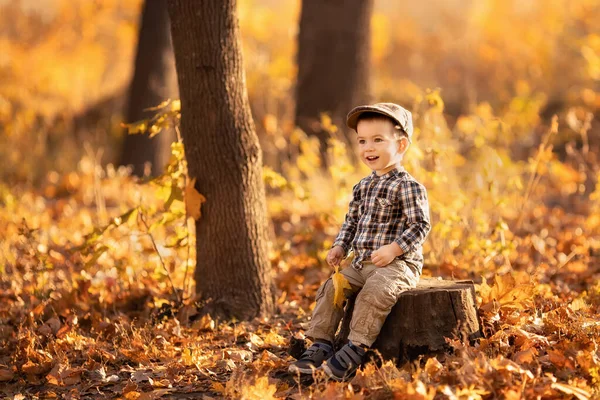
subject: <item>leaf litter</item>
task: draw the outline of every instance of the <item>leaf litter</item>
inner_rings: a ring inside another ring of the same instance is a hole
[[[202,311],[202,302],[185,283],[188,268],[193,268],[188,244],[194,242],[185,229],[187,215],[197,218],[204,198],[193,190],[193,181],[181,186],[171,179],[144,186],[117,170],[107,170],[101,182],[82,160],[82,169],[69,178],[69,195],[65,198],[60,190],[36,190],[18,186],[1,188],[0,231],[3,260],[0,282],[0,374],[3,395],[18,398],[57,398],[114,397],[130,399],[185,398],[195,396],[206,398],[325,398],[372,399],[388,396],[416,399],[451,398],[593,398],[600,395],[599,310],[600,304],[598,224],[588,206],[567,212],[559,207],[550,208],[542,202],[523,209],[521,232],[513,234],[505,222],[496,224],[489,239],[475,240],[473,235],[441,260],[426,263],[424,274],[477,281],[477,304],[484,337],[473,344],[449,337],[452,353],[422,358],[398,367],[390,362],[366,365],[351,383],[332,383],[319,373],[307,380],[287,375],[287,366],[304,346],[304,336],[318,286],[333,272],[322,261],[338,224],[333,219],[309,208],[300,211],[279,206],[303,191],[298,184],[289,184],[281,176],[272,192],[269,207],[276,234],[270,255],[277,292],[277,312],[273,317],[246,322],[220,322]],[[337,304],[341,304],[347,283],[337,268],[333,273]],[[99,208],[94,191],[102,193],[103,208]],[[461,220],[443,235],[454,236]],[[552,182],[542,181],[548,191]]]

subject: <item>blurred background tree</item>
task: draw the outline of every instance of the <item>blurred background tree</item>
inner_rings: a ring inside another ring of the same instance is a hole
[[[373,0],[336,0],[332,1],[302,0],[302,8],[299,23],[297,60],[298,72],[296,83],[296,103],[295,124],[308,134],[318,137],[320,142],[323,162],[327,161],[328,140],[332,135],[331,123],[340,130],[338,137],[343,140],[352,148],[353,139],[345,125],[345,118],[349,110],[357,105],[368,103],[371,98],[371,51],[371,22],[373,7]],[[332,122],[323,127],[322,114],[326,114]]]
[[[153,111],[145,111],[168,99],[175,99],[179,98],[171,37],[169,19],[166,2],[162,0],[145,0],[142,9],[133,77],[130,86],[125,120],[129,123],[141,120],[153,115]],[[134,175],[140,176],[144,175],[145,167],[149,167],[148,173],[155,175],[161,173],[169,158],[171,144],[176,136],[172,129],[166,129],[159,135],[152,138],[143,134],[129,135],[125,136],[119,163],[123,165],[132,165]]]

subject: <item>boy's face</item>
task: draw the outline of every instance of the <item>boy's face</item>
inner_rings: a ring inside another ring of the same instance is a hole
[[[394,131],[394,125],[390,120],[383,119],[360,120],[357,126],[357,132],[358,150],[361,160],[378,175],[382,175],[390,171],[400,164],[402,156],[406,149],[408,144],[408,140],[396,135]]]

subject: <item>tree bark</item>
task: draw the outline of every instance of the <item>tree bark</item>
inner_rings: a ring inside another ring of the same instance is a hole
[[[172,33],[182,106],[181,128],[190,177],[197,178],[196,189],[208,199],[202,206],[202,216],[196,223],[197,248],[196,287],[202,298],[211,301],[212,312],[220,317],[246,319],[261,315],[269,315],[273,310],[274,302],[272,297],[270,267],[267,252],[268,235],[264,187],[262,176],[262,155],[248,103],[235,0],[169,0],[168,4],[172,25]]]
[[[370,102],[370,72],[371,34],[370,23],[373,7],[373,0],[303,0],[299,26],[297,62],[298,66],[295,123],[308,134],[319,136],[322,152],[326,150],[329,133],[321,127],[321,113],[328,113],[332,118],[333,123],[344,133],[340,138],[352,146],[353,141],[345,122],[346,115],[352,107]]]
[[[166,2],[162,0],[146,0],[143,7],[140,23],[138,44],[126,115],[126,122],[130,123],[150,117],[154,114],[144,110],[158,105],[166,99],[173,99],[178,97],[177,81],[171,37],[169,19]],[[125,135],[120,161],[120,165],[133,165],[133,174],[140,176],[144,175],[146,162],[150,164],[150,173],[155,174],[162,172],[164,166],[168,161],[170,153],[170,145],[175,137],[173,129],[167,129],[151,139],[147,134]]]
[[[447,281],[428,278],[422,278],[415,289],[404,292],[388,316],[377,339],[372,348],[378,351],[384,359],[395,359],[400,363],[414,358],[419,355],[444,351],[448,349],[445,338],[457,337],[461,339],[473,340],[480,336],[480,329],[477,314],[474,285],[472,281]],[[350,299],[346,307],[344,316],[339,333],[336,339],[336,344],[339,348],[347,339],[349,332],[349,325],[354,305],[354,299]]]

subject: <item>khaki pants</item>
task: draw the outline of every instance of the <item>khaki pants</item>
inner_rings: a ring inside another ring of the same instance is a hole
[[[396,260],[384,267],[379,268],[370,262],[363,262],[363,270],[357,270],[351,267],[345,268],[341,272],[352,286],[352,290],[346,290],[346,297],[358,291],[350,326],[350,333],[348,339],[354,343],[369,346],[375,341],[387,316],[402,292],[415,287],[419,279],[420,274],[417,268],[401,260]],[[314,339],[323,339],[333,342],[340,321],[343,315],[343,309],[335,307],[333,302],[334,290],[332,279],[330,278],[321,285],[317,292],[316,301],[309,330],[305,334]]]

